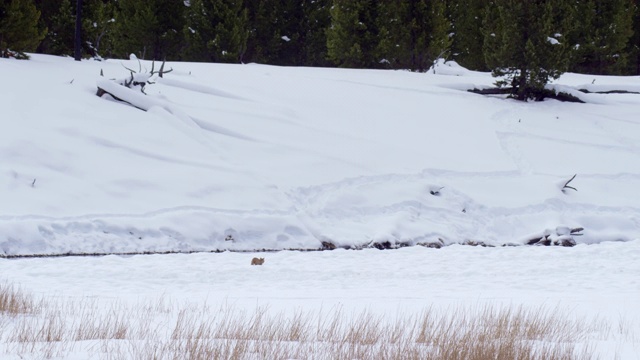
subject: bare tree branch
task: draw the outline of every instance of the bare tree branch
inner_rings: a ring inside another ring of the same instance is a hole
[[[569,179],[564,185],[562,189],[564,191],[566,189],[571,189],[575,191],[577,191],[578,190],[574,187],[568,185],[570,182],[574,180],[577,175],[578,174],[574,174],[574,176]]]

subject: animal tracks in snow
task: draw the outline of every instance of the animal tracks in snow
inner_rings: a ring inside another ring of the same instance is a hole
[[[253,209],[249,211],[187,206],[163,209],[142,214],[90,214],[76,217],[0,216],[0,231],[15,235],[10,239],[0,240],[0,248],[8,255],[85,253],[90,254],[237,250],[318,249],[323,241],[330,241],[339,246],[361,246],[376,241],[395,241],[413,244],[441,240],[448,244],[479,240],[488,244],[521,243],[526,235],[541,232],[539,225],[579,227],[586,223],[593,224],[578,241],[589,243],[627,238],[616,233],[640,233],[640,223],[637,218],[640,208],[631,202],[620,208],[623,199],[612,199],[612,204],[594,205],[563,194],[553,185],[557,178],[546,175],[521,175],[516,172],[472,173],[435,170],[431,169],[415,174],[389,174],[352,178],[316,186],[291,189],[287,194],[291,204],[288,210]],[[589,187],[602,182],[602,174],[594,177],[584,176],[579,184],[580,193],[594,191]],[[620,174],[610,179],[640,187],[640,175]],[[523,200],[504,200],[509,198],[518,199],[514,195],[524,191],[530,195]],[[628,213],[627,221],[620,213]]]
[[[419,174],[392,174],[347,179],[333,183],[297,189],[289,194],[299,212],[304,215],[311,232],[318,238],[332,239],[339,244],[341,239],[351,239],[356,235],[360,244],[370,240],[396,240],[409,241],[426,238],[433,239],[441,238],[450,243],[476,240],[495,244],[519,242],[526,234],[541,231],[535,228],[541,223],[579,227],[585,223],[586,219],[614,217],[622,211],[629,214],[629,220],[617,224],[618,229],[639,233],[640,229],[633,215],[640,213],[640,207],[615,195],[611,195],[611,203],[594,206],[580,198],[567,196],[561,193],[555,185],[558,177],[549,175],[523,175],[512,172],[496,173],[460,173],[430,170]],[[603,235],[597,228],[588,230],[582,240],[586,242],[598,242]],[[599,183],[587,175],[579,180],[584,192],[596,190],[593,186]],[[633,175],[620,175],[627,181],[640,186],[640,178]],[[515,200],[523,193],[528,193],[526,200]],[[434,187],[441,189],[437,195],[432,194]],[[616,230],[609,228],[614,239]]]

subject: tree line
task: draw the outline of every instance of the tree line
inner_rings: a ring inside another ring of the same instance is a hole
[[[271,0],[83,0],[82,16],[82,43],[84,56],[99,58],[123,58],[132,53],[143,59],[238,63],[252,62],[292,66],[331,66],[361,68],[406,69],[425,72],[437,58],[454,60],[467,69],[508,73],[526,67],[535,69],[527,75],[531,79],[556,76],[557,72],[571,71],[584,73],[633,75],[640,74],[640,0],[385,0]],[[76,0],[0,0],[0,56],[26,57],[25,52],[73,56]],[[523,79],[509,78],[514,84]]]

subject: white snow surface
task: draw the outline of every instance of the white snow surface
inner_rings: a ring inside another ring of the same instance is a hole
[[[438,250],[416,246],[386,252],[374,249],[309,252],[240,253],[236,252],[135,256],[59,257],[0,260],[0,280],[15,284],[27,293],[63,300],[91,299],[108,313],[112,302],[142,304],[163,302],[229,304],[238,309],[268,308],[269,313],[294,315],[298,311],[359,313],[366,309],[391,321],[399,314],[415,314],[430,307],[446,312],[456,308],[492,305],[557,308],[572,317],[604,319],[611,327],[586,339],[602,359],[640,359],[640,196],[640,96],[587,94],[592,103],[525,103],[467,93],[465,89],[489,87],[494,80],[487,74],[461,69],[451,76],[394,71],[294,68],[253,65],[171,63],[172,72],[146,86],[147,96],[119,89],[126,100],[143,104],[148,111],[95,95],[97,84],[130,76],[122,64],[137,70],[138,60],[95,62],[34,55],[30,61],[0,60],[0,109],[0,254],[9,255],[282,249],[318,249],[325,240],[344,246],[362,246],[374,241],[443,241],[450,245]],[[564,237],[574,227],[585,227],[575,247],[514,246],[502,247],[460,246],[469,239],[495,245],[520,244],[535,236]],[[97,342],[77,342],[64,353],[64,359],[112,358]],[[46,357],[46,351],[21,354],[4,337],[0,345],[1,357],[11,359]],[[595,79],[592,75],[565,74],[556,85],[575,90]],[[639,77],[596,77],[596,84],[634,88],[640,81]],[[9,332],[19,321],[4,316],[1,328]],[[252,256],[266,257],[264,266],[249,266]],[[560,190],[575,173],[574,190]],[[72,324],[80,318],[69,316],[64,320]],[[110,346],[127,346],[113,339]]]
[[[452,314],[457,308],[479,310],[488,305],[500,308],[522,308],[532,311],[559,309],[561,315],[588,321],[603,321],[606,326],[590,334],[586,340],[595,359],[640,360],[640,240],[627,242],[606,242],[590,245],[580,244],[572,248],[532,246],[486,248],[457,245],[434,249],[419,246],[387,251],[374,249],[310,252],[284,251],[273,253],[208,253],[186,254],[18,259],[0,259],[1,274],[29,294],[59,301],[92,301],[107,315],[116,303],[132,307],[162,303],[174,304],[179,308],[202,308],[204,303],[214,310],[226,305],[251,314],[258,308],[266,309],[269,316],[283,315],[288,317],[298,313],[319,313],[329,316],[339,310],[346,318],[366,311],[391,323],[397,317],[416,315],[427,309]],[[119,358],[105,349],[127,347],[128,341],[108,340],[78,341],[56,359],[102,359]],[[33,353],[18,352],[15,345],[0,341],[0,353],[3,359],[41,359],[39,345]],[[166,326],[161,314],[158,320],[159,341],[168,341],[175,323],[170,312]],[[64,319],[72,330],[79,319],[71,313]],[[250,266],[252,256],[265,257],[263,266]],[[6,334],[17,321],[9,319],[4,328]],[[314,354],[313,359],[324,359],[321,354]],[[169,334],[161,331],[165,326]]]
[[[129,77],[129,69],[151,69],[151,62],[136,59],[76,62],[68,58],[34,55],[30,61],[0,59],[0,76],[4,85],[0,90],[0,255],[177,251],[318,249],[324,240],[346,248],[387,241],[414,244],[441,240],[446,244],[480,241],[492,245],[521,244],[537,234],[558,234],[555,228],[584,228],[583,235],[574,237],[578,243],[639,239],[640,231],[640,96],[631,94],[585,94],[593,103],[576,104],[553,101],[522,103],[500,97],[485,97],[460,90],[490,86],[494,81],[489,74],[469,71],[456,64],[441,65],[453,76],[396,71],[277,67],[273,66],[182,63],[165,64],[174,70],[145,87],[146,94],[125,88],[108,79]],[[566,74],[554,86],[572,87],[593,82],[637,88],[640,78]],[[98,85],[147,111],[96,94]],[[561,191],[562,185],[576,173],[572,189]]]

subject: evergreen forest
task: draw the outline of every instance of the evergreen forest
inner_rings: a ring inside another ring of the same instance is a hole
[[[77,7],[81,3],[81,32],[82,56],[86,58],[128,58],[133,52],[139,59],[178,61],[241,63],[253,62],[273,65],[395,69],[427,71],[436,59],[454,60],[470,70],[493,71],[496,76],[527,70],[527,77],[506,78],[513,86],[543,82],[566,71],[595,74],[638,75],[640,71],[640,0],[540,0],[532,1],[510,0],[269,0],[0,0],[0,56],[26,58],[29,52],[73,57]]]

